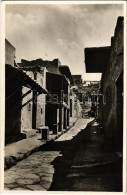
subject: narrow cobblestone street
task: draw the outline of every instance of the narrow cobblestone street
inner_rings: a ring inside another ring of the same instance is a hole
[[[115,153],[106,153],[104,149],[104,138],[102,132],[102,128],[99,127],[95,121],[89,123],[87,127],[84,131],[81,131],[75,139],[71,140],[71,143],[66,143],[66,148],[59,143],[61,145],[63,156],[55,159],[53,163],[55,167],[54,181],[50,189],[50,190],[69,191],[102,191],[106,192],[111,191],[122,191],[122,159],[118,157]]]
[[[101,129],[96,126],[96,122],[92,122],[91,124],[87,126],[87,128],[85,132],[86,133],[81,140],[78,150],[78,151],[75,156],[69,172],[66,177],[64,188],[65,191],[105,191],[122,191],[122,160],[114,153],[109,153],[105,152],[103,145],[104,141],[104,137],[101,133]]]
[[[27,158],[19,162],[14,166],[8,170],[5,171],[5,189],[7,190],[11,189],[12,190],[31,190],[42,191],[49,190],[53,182],[53,178],[55,171],[54,167],[52,163],[56,157],[60,157],[60,155],[62,159],[62,149],[59,145],[61,142],[63,147],[63,142],[71,141],[80,131],[86,127],[87,123],[91,121],[91,119],[79,119],[76,123],[74,127],[73,127],[67,132],[60,137],[53,143],[49,144],[49,146],[45,148],[42,145],[42,151],[36,152]],[[64,146],[68,152],[68,156],[69,154],[69,150],[68,145],[65,144]],[[70,148],[73,152],[74,155],[76,151],[72,149],[74,148]],[[56,147],[56,150],[54,150],[54,147]],[[49,150],[49,151],[46,150],[50,149]],[[71,152],[70,155],[71,157]],[[11,179],[10,177],[11,174]]]
[[[47,146],[42,146],[39,151],[34,153],[27,158],[21,161],[11,168],[5,171],[5,190],[21,190],[44,191],[50,190],[55,191],[122,191],[121,176],[121,162],[117,155],[112,153],[103,153],[103,137],[100,132],[101,130],[96,126],[96,122],[92,122],[87,125],[92,119],[78,119],[74,127],[73,127],[67,132],[58,138],[55,142],[51,143]]]

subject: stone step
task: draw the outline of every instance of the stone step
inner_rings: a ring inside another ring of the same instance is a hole
[[[26,139],[29,138],[34,137],[38,132],[38,130],[34,129],[24,129],[21,131],[23,132],[21,133],[26,135]]]

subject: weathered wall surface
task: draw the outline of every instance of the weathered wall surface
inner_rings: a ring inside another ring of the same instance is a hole
[[[14,66],[15,55],[16,49],[11,45],[7,39],[5,39],[5,64],[8,64]]]
[[[44,94],[40,94],[37,98],[37,117],[36,126],[37,128],[41,126],[45,126],[45,109],[46,99],[46,95]],[[39,74],[39,72],[37,72],[37,81],[42,87],[46,88],[46,70],[44,67]]]
[[[56,73],[59,74],[59,67],[60,63],[58,59],[54,59],[53,61],[47,61],[49,62],[44,61],[45,64],[48,71],[52,73]]]
[[[71,97],[70,95],[70,99],[72,99],[72,117],[77,118],[81,117],[81,112],[82,110],[79,100],[77,100],[77,98],[75,94],[74,93]]]
[[[33,104],[31,100],[29,103],[22,108],[21,113],[21,130],[23,133],[23,130],[28,130],[32,129],[32,118]],[[29,101],[32,97],[33,99],[33,92],[30,93],[22,99],[22,105]],[[27,87],[24,87],[23,85],[22,89],[22,93],[23,95],[29,91],[31,89]],[[34,78],[34,75],[32,71],[27,71],[26,74],[32,78]]]
[[[78,101],[77,103],[77,107],[78,113],[77,111],[77,116],[79,119],[82,115],[81,116],[82,108],[80,104],[80,101]]]
[[[23,130],[28,130],[32,129],[32,104],[33,106],[32,101],[30,102],[22,108],[21,113],[21,130],[23,133]],[[33,96],[33,95],[32,91],[31,93],[24,97],[22,101],[22,105],[29,101]],[[26,87],[23,87],[22,90],[22,94],[23,94],[27,93],[30,89]]]
[[[46,98],[44,94],[40,94],[37,99],[37,117],[36,126],[37,128],[41,126],[45,126],[45,100]]]
[[[32,100],[32,101],[22,108],[21,117],[22,115],[22,124],[21,126],[22,130],[33,129],[33,128],[37,129],[38,127],[46,125],[45,124],[45,105],[46,99],[45,94],[39,94],[39,95]],[[45,88],[46,86],[46,68],[41,68],[41,70],[40,72],[36,72],[36,81],[38,84]],[[26,102],[32,98],[33,98],[33,92],[27,95],[27,96],[23,98],[22,104],[26,103]],[[26,74],[30,76],[33,80],[35,78],[34,73],[35,75],[35,72],[31,71],[26,71]],[[25,87],[23,87],[23,94],[24,94],[31,89]],[[35,112],[33,109],[33,100],[35,104],[34,106]],[[31,125],[34,123],[36,125]],[[36,120],[35,122],[32,120]],[[33,113],[34,111],[34,115]]]
[[[123,73],[122,74],[123,68],[123,19],[124,18],[120,17],[117,22],[116,28],[115,30],[114,39],[111,46],[111,54],[109,63],[107,66],[106,71],[102,76],[102,90],[106,103],[107,104],[103,105],[103,120],[105,131],[105,137],[107,141],[109,144],[109,148],[112,147],[110,148],[116,147],[117,143],[118,136],[118,121],[119,119],[117,117],[117,92],[118,91],[117,86],[117,82],[119,78]],[[122,84],[121,87],[122,89]]]

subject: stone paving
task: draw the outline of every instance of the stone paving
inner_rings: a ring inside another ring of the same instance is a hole
[[[93,120],[93,118],[89,119],[78,119],[78,120],[74,126],[66,133],[59,137],[56,141],[56,142],[61,141],[68,141],[73,139],[73,137],[74,137],[80,132],[86,128],[87,124]]]
[[[58,134],[57,135],[53,134],[54,133],[50,131],[49,134],[49,139],[47,141],[43,140],[41,140],[41,135],[42,134],[38,133],[33,137],[32,137],[15,142],[7,145],[4,150],[5,150],[5,160],[4,169],[7,169],[14,165],[19,161],[22,160],[30,155],[34,152],[38,151],[39,147],[44,145],[48,142],[54,141],[56,139],[64,132],[58,132]],[[75,123],[77,120],[77,118],[70,117],[70,126],[69,128],[73,127]]]
[[[59,147],[57,147],[57,149],[53,151],[42,151],[36,152],[31,155],[25,159],[19,162],[14,166],[7,170],[5,170],[5,177],[4,184],[5,190],[14,190],[29,191],[27,190],[36,191],[45,191],[49,190],[52,184],[55,171],[54,166],[52,162],[57,158],[58,158],[62,155],[61,151]],[[73,127],[68,131],[57,139],[55,140],[54,144],[61,143],[72,140],[79,132],[81,132],[92,119],[78,119],[74,127]],[[67,147],[65,143],[63,147]],[[68,149],[69,151],[69,148],[65,148]]]
[[[25,139],[22,140],[15,143],[10,144],[5,147],[5,160],[4,169],[10,168],[11,166],[15,165],[18,161],[22,160],[27,157],[34,152],[37,151],[40,146],[46,144],[46,141],[42,140],[41,139],[41,134],[37,134],[37,135],[31,138]],[[47,141],[53,140],[54,140],[58,137],[55,135],[50,135],[50,139]]]
[[[109,153],[105,152],[104,147],[103,149],[104,138],[102,134],[100,132],[100,127],[96,126],[96,122],[92,122],[89,127],[87,125],[86,135],[81,138],[78,150],[74,158],[69,171],[67,175],[66,176],[66,180],[63,189],[65,191],[99,191],[108,192],[106,191],[113,192],[121,192],[122,190],[122,158],[121,158],[115,153]]]
[[[56,157],[60,155],[59,152],[36,152],[27,158],[21,161],[16,165],[9,169],[10,170],[5,171],[5,189],[26,190],[35,190],[40,191],[38,190],[45,191],[49,189],[52,182],[54,171],[53,165],[51,165],[51,163]]]

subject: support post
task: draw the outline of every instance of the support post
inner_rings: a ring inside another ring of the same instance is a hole
[[[67,110],[68,109],[64,108],[64,127],[63,127],[66,131],[67,127]]]
[[[62,105],[60,105],[59,112],[59,130],[57,131],[62,132],[63,130],[63,116]]]
[[[71,111],[67,110],[67,126],[71,125],[70,124],[70,112]]]

